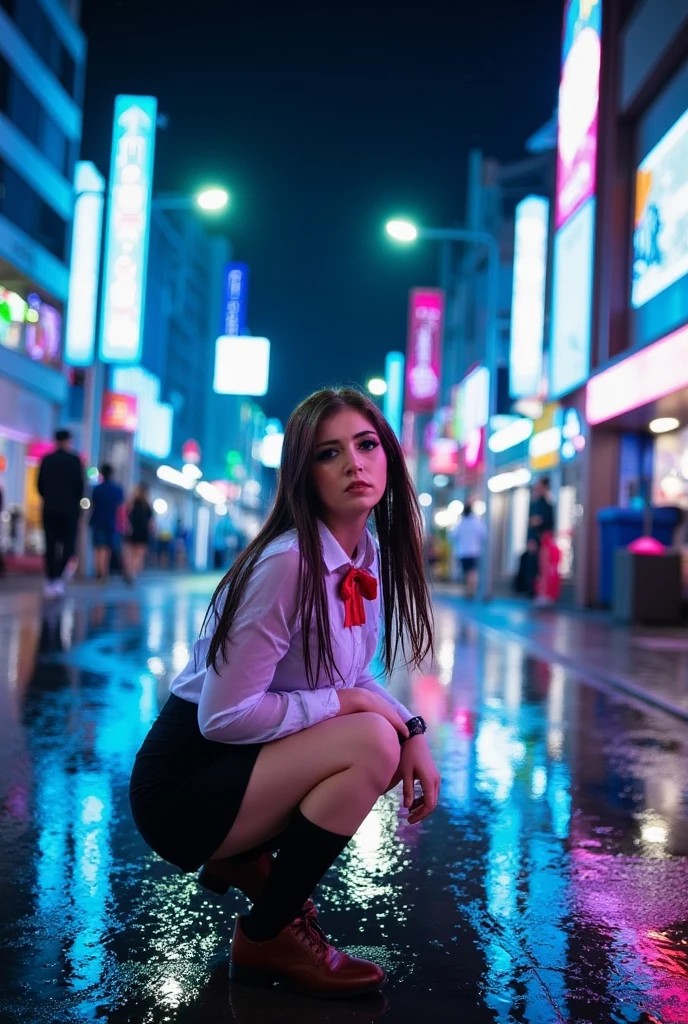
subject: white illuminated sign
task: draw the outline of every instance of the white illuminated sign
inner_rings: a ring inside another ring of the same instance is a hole
[[[169,456],[172,444],[173,410],[171,405],[159,402],[160,382],[158,377],[139,366],[132,367],[114,367],[112,371],[112,386],[114,391],[136,396],[138,405],[138,426],[134,439],[134,449],[140,453],[163,459]]]
[[[523,468],[514,471],[502,473],[488,479],[488,489],[493,493],[498,493],[519,487],[523,487],[528,485],[531,479],[531,472],[527,469]]]
[[[562,437],[561,427],[553,426],[531,437],[529,445],[529,455],[531,459],[537,459],[555,452],[558,452],[561,445]]]
[[[75,177],[75,198],[67,314],[65,333],[65,362],[72,366],[90,366],[93,362],[95,351],[95,339],[105,181],[92,162],[81,161],[76,164]]]
[[[480,366],[470,373],[461,384],[461,433],[460,442],[465,444],[470,435],[474,434],[487,424],[489,416],[489,371],[486,367]]]
[[[115,103],[107,229],[107,240],[100,348],[101,357],[105,362],[137,363],[141,356],[155,137],[157,110],[157,101],[154,97],[138,96],[117,96]]]
[[[269,376],[270,342],[267,338],[232,336],[220,336],[216,342],[214,381],[214,391],[219,394],[230,394],[260,397],[267,393]]]
[[[509,376],[510,380],[510,395],[514,398],[527,398],[539,395],[542,379],[543,347],[549,206],[547,199],[536,196],[529,196],[517,205],[515,219],[515,233]]]
[[[495,453],[506,451],[515,446],[524,442],[530,438],[533,432],[533,423],[531,419],[516,419],[514,422],[495,432],[490,438],[488,444],[489,450]]]

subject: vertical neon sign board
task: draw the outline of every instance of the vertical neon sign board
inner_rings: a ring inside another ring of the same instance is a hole
[[[410,290],[404,410],[415,413],[432,413],[437,406],[440,387],[440,367],[442,351],[444,315],[444,292],[439,289],[427,289],[418,288]]]
[[[75,179],[75,199],[66,328],[65,333],[65,361],[68,365],[78,367],[90,366],[94,360],[97,304],[99,280],[105,181],[92,163],[81,161],[76,164]]]
[[[513,273],[509,376],[511,398],[539,396],[543,369],[543,340],[545,317],[545,297],[549,211],[548,199],[532,195],[520,202],[516,208]]]
[[[562,227],[596,192],[596,179],[601,48],[601,29],[602,7],[601,0],[570,0],[565,13],[559,98],[556,228]]]
[[[107,228],[107,237],[100,344],[100,356],[104,362],[137,364],[141,356],[149,234],[157,103],[155,97],[135,96],[117,96],[115,102]]]
[[[582,384],[589,374],[591,338],[595,239],[596,185],[601,50],[602,0],[569,0],[564,19],[561,77],[559,95],[559,116],[555,223],[556,231],[553,249],[553,290],[551,320],[549,394],[552,399],[569,393]]]
[[[402,352],[387,352],[385,367],[385,379],[387,386],[383,401],[383,412],[398,438],[401,439],[404,390],[404,380],[405,358]]]

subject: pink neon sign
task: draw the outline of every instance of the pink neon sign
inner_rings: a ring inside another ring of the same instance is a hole
[[[558,162],[557,177],[556,227],[560,228],[595,193],[601,54],[601,0],[570,0],[565,16],[562,55],[562,69],[559,93]]]
[[[586,390],[586,415],[588,423],[595,425],[609,420],[624,413],[641,407],[688,386],[688,325],[628,357],[589,380]]]
[[[443,333],[444,293],[439,289],[413,289],[410,294],[407,352],[405,410],[415,413],[434,412],[439,398],[441,354]]]

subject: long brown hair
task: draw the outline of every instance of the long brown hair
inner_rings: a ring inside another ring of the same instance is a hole
[[[380,551],[380,577],[384,615],[384,666],[391,673],[400,645],[406,662],[418,667],[433,647],[432,616],[423,563],[422,515],[399,442],[378,407],[359,390],[349,387],[317,391],[299,404],[290,417],[285,430],[277,492],[271,512],[257,536],[239,556],[216,588],[205,622],[215,617],[214,631],[207,656],[207,666],[217,669],[219,659],[225,659],[231,628],[247,584],[261,554],[270,543],[288,530],[296,529],[300,553],[300,605],[306,678],[313,689],[323,667],[331,683],[338,672],[333,654],[321,544],[317,521],[320,505],[311,470],[317,430],[322,421],[350,407],[369,419],[377,432],[387,457],[387,485],[382,498],[373,510]],[[317,630],[317,661],[313,672],[310,647],[310,625],[314,620]]]

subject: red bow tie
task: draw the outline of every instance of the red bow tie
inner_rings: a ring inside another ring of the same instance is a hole
[[[340,589],[340,594],[345,604],[345,616],[344,627],[350,627],[364,624],[366,620],[363,598],[374,601],[378,592],[378,582],[375,576],[362,569],[351,568],[342,581]]]

